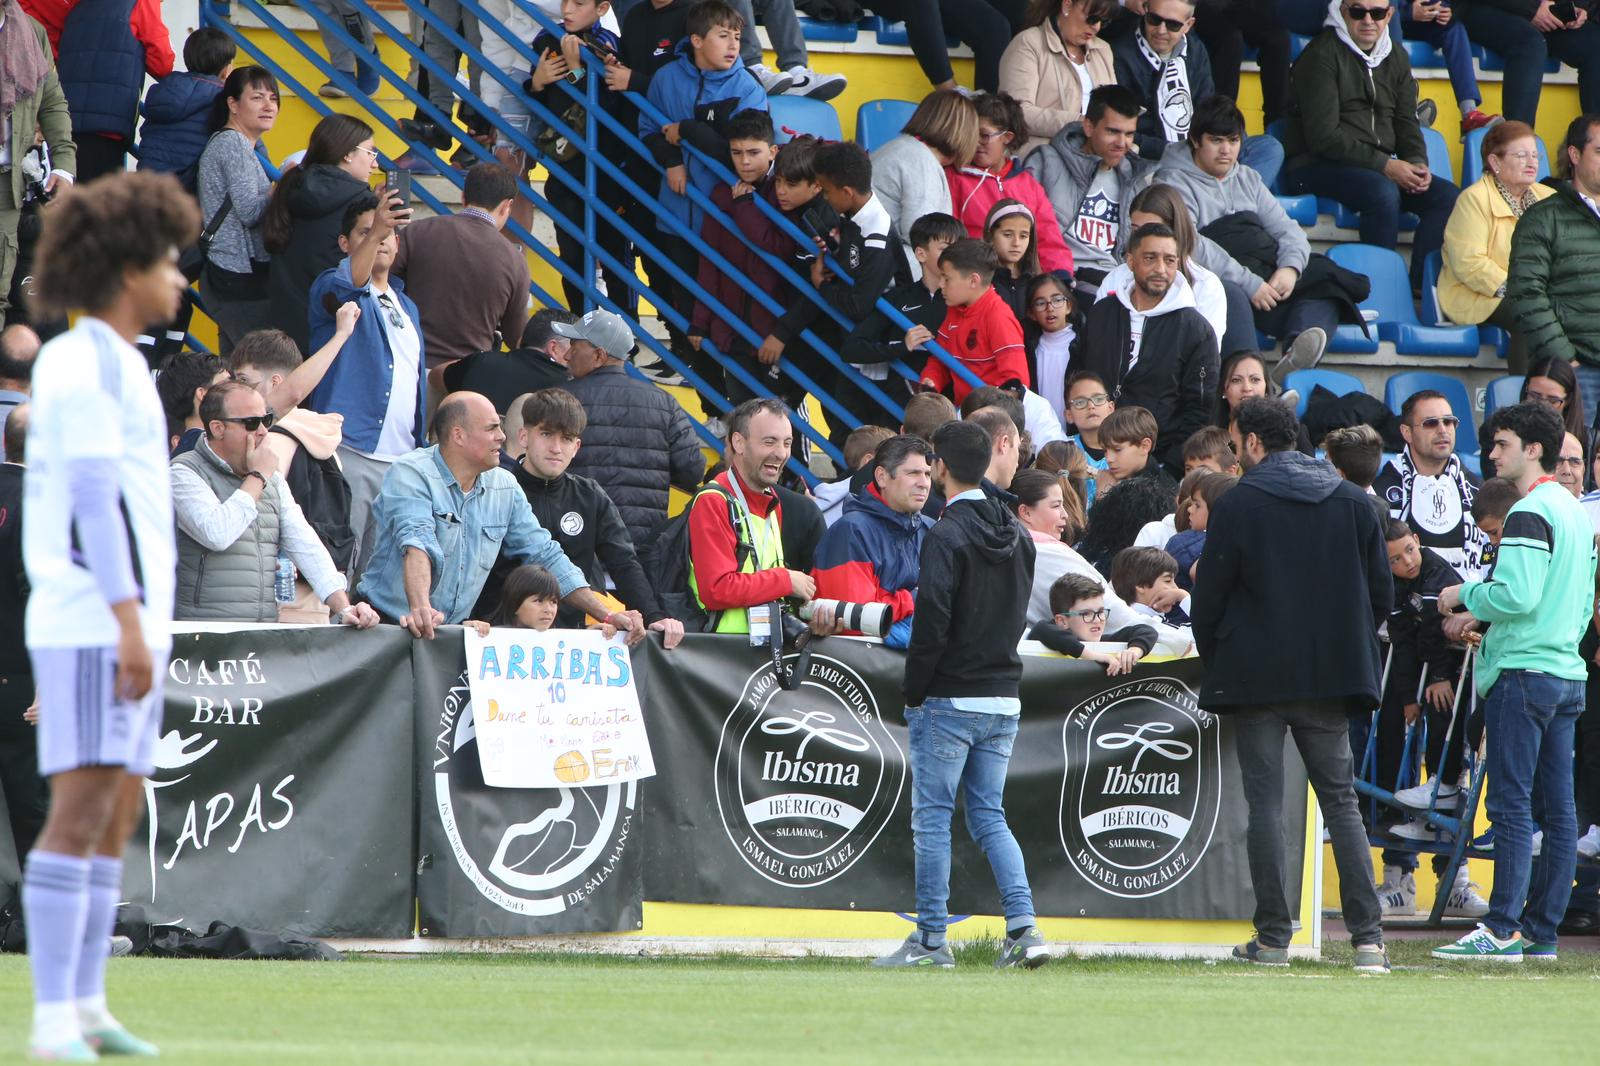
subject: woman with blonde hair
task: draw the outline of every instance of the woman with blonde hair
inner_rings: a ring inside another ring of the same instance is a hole
[[[1089,95],[1096,86],[1116,83],[1111,47],[1098,34],[1115,16],[1120,6],[1113,0],[1033,0],[1025,20],[1026,28],[1011,41],[1000,61],[999,89],[1021,103],[1028,140],[1017,147],[1017,154],[1022,157],[1065,127],[1082,119]]]
[[[908,237],[912,224],[929,213],[953,214],[951,190],[945,171],[946,166],[965,166],[973,157],[978,143],[979,121],[977,111],[971,100],[956,89],[944,89],[928,94],[919,105],[902,131],[872,154],[872,190],[889,214],[893,232],[900,240],[913,276],[921,276]]]

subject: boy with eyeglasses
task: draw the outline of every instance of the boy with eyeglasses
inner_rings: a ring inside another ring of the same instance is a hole
[[[370,194],[355,197],[345,211],[338,244],[347,258],[318,277],[310,290],[309,315],[311,350],[317,351],[332,338],[338,307],[353,301],[361,311],[343,351],[301,406],[311,411],[343,414],[342,440],[336,452],[351,491],[350,526],[356,543],[349,574],[354,585],[371,554],[375,531],[368,520],[384,478],[394,460],[426,444],[426,360],[418,307],[405,293],[403,281],[389,275],[398,250],[397,230],[409,221],[410,211],[391,190],[383,198]]]
[[[1093,578],[1081,574],[1069,573],[1056,580],[1050,588],[1050,603],[1054,620],[1037,623],[1027,636],[1062,654],[1101,664],[1109,677],[1130,672],[1135,664],[1152,650],[1158,639],[1158,632],[1149,625],[1135,624],[1107,634],[1105,628],[1109,614],[1102,585]],[[1122,651],[1108,651],[1087,646],[1101,642],[1126,644]]]
[[[1464,467],[1455,452],[1459,420],[1445,396],[1434,390],[1422,390],[1407,399],[1400,410],[1401,434],[1407,446],[1381,470],[1372,487],[1389,509],[1389,517],[1407,523],[1418,535],[1421,544],[1444,558],[1465,581],[1477,578],[1488,539],[1472,519],[1472,505],[1481,480]]]
[[[1086,507],[1092,507],[1099,489],[1112,487],[1116,480],[1111,476],[1100,436],[1100,426],[1117,407],[1100,376],[1092,372],[1078,370],[1068,379],[1066,416],[1077,432],[1066,438],[1085,454],[1092,477],[1086,482]]]

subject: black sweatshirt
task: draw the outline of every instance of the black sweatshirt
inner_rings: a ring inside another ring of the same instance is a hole
[[[1014,516],[998,500],[966,498],[950,504],[926,536],[921,550],[919,587],[902,689],[907,707],[920,707],[928,697],[1018,697],[1022,667],[1017,645],[1024,629],[1036,555],[1034,543]]]
[[[1394,661],[1390,673],[1390,686],[1404,704],[1414,703],[1420,682],[1424,679],[1429,685],[1443,680],[1458,683],[1464,649],[1450,644],[1443,634],[1443,619],[1437,608],[1438,595],[1445,588],[1460,583],[1460,578],[1449,562],[1428,547],[1421,548],[1422,565],[1418,577],[1412,580],[1394,579],[1394,605],[1387,622],[1389,639],[1394,651]]]
[[[1028,638],[1042,643],[1051,650],[1072,657],[1082,657],[1086,644],[1068,630],[1050,621],[1040,621],[1029,631]],[[1120,642],[1138,649],[1147,656],[1158,641],[1158,632],[1152,627],[1140,624],[1134,624],[1102,636],[1103,641],[1115,643]]]

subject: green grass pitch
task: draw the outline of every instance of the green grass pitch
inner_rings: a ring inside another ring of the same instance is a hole
[[[473,1063],[923,1063],[927,1062],[1348,1063],[1394,1055],[1461,1065],[1474,1062],[1578,1063],[1596,1061],[1593,1016],[1600,985],[1600,953],[1574,954],[1552,964],[1474,966],[1431,962],[1425,941],[1391,945],[1397,971],[1389,977],[1359,977],[1348,970],[1349,948],[1332,946],[1324,963],[1297,963],[1287,972],[1226,963],[1061,958],[1037,972],[996,972],[990,947],[962,947],[955,972],[873,972],[856,960],[681,959],[536,955],[363,957],[327,964],[117,959],[110,964],[111,1006],[130,1028],[162,1045],[164,1061],[215,1064],[276,1063],[468,1064]],[[24,958],[0,957],[0,1056],[19,1053],[26,1038],[30,985]]]

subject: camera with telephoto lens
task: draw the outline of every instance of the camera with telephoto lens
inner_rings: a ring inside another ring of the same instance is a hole
[[[825,599],[815,599],[798,607],[800,616],[809,621],[817,609],[824,605],[832,605],[835,618],[844,629],[856,631],[870,637],[882,638],[892,626],[893,622],[890,605],[880,603],[862,603]]]

